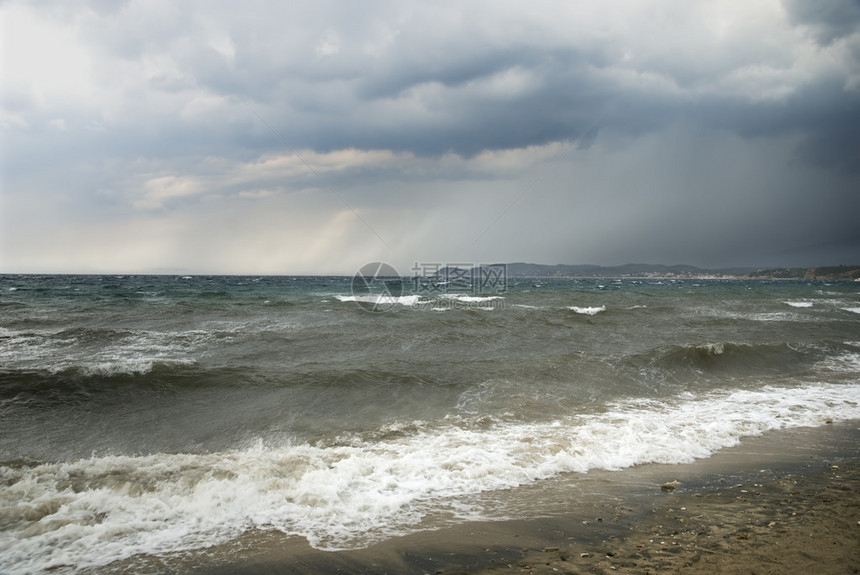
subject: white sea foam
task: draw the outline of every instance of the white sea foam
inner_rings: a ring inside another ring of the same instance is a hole
[[[497,300],[502,300],[505,298],[502,296],[472,296],[464,294],[442,294],[440,297],[444,299],[450,299],[468,303],[477,302],[481,302]]]
[[[606,310],[606,305],[596,307],[588,307],[568,306],[568,309],[572,310],[578,314],[591,315],[595,315]]]
[[[709,355],[715,356],[722,355],[725,351],[725,344],[721,342],[715,343],[705,343],[698,347],[704,351]]]
[[[860,374],[860,353],[852,352],[848,352],[832,357],[828,358],[822,362],[822,366],[832,370],[855,375]]]
[[[379,306],[384,306],[398,304],[408,306],[416,305],[420,299],[420,295],[414,295],[396,296],[381,294],[377,295],[372,294],[368,295],[353,295],[349,296],[343,295],[335,295],[335,298],[342,302],[356,302],[367,303]]]
[[[37,573],[59,568],[66,571],[107,563],[139,553],[160,553],[210,546],[230,540],[249,528],[272,529],[304,536],[314,547],[328,549],[360,547],[390,536],[409,532],[431,510],[446,509],[456,516],[458,505],[445,503],[459,496],[514,487],[566,472],[584,472],[591,469],[617,470],[648,462],[687,463],[738,443],[741,438],[780,428],[823,425],[827,420],[860,419],[860,385],[817,384],[794,387],[766,387],[753,391],[716,392],[663,402],[638,400],[608,405],[605,413],[577,415],[546,423],[496,424],[476,428],[463,425],[455,418],[434,423],[414,422],[380,440],[355,435],[334,446],[301,444],[255,445],[243,450],[208,454],[159,454],[135,457],[98,457],[70,462],[0,468],[0,563],[8,573]]]
[[[785,301],[784,303],[790,306],[797,308],[808,308],[813,307],[813,302],[809,301]]]
[[[8,332],[6,344],[0,348],[0,363],[17,368],[35,368],[52,373],[58,373],[72,368],[79,369],[83,374],[94,375],[138,374],[150,372],[155,364],[193,364],[196,353],[206,348],[215,337],[223,341],[234,335],[202,330],[190,330],[174,332],[141,331],[116,332],[112,341],[91,350],[81,333],[69,332]]]
[[[809,319],[801,313],[792,311],[762,312],[753,313],[745,312],[740,312],[707,306],[697,309],[695,313],[721,318],[765,322],[807,321]]]
[[[815,300],[815,304],[824,304],[838,307],[855,303],[855,301],[851,299],[847,298],[829,298],[825,299],[819,299]]]
[[[853,313],[857,313],[860,314],[860,307],[848,307],[844,308],[841,308],[845,311],[848,311]]]

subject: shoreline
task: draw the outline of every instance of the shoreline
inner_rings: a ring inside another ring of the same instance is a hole
[[[670,495],[635,520],[629,530],[621,535],[604,532],[600,541],[578,541],[562,546],[549,546],[526,553],[518,562],[501,565],[494,560],[469,573],[488,574],[519,571],[536,574],[565,573],[711,573],[715,574],[860,573],[860,460],[852,459],[811,472],[794,473],[736,484],[717,491]],[[460,569],[450,568],[441,573],[463,573]]]
[[[192,573],[205,575],[294,573],[433,574],[440,575],[518,573],[548,574],[565,573],[784,573],[789,572],[860,573],[860,421],[855,420],[811,428],[791,428],[744,439],[741,444],[690,464],[649,464],[618,471],[600,471],[568,475],[518,489],[514,496],[537,506],[537,516],[524,519],[471,522],[392,538],[359,550],[324,551],[311,548],[304,539],[276,532],[252,531],[225,545],[184,554],[141,557],[95,569],[91,573]],[[672,490],[661,486],[676,481]]]

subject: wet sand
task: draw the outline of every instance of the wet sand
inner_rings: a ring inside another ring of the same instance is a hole
[[[599,541],[574,542],[530,552],[517,561],[504,563],[494,561],[470,572],[475,573],[525,572],[538,574],[561,573],[712,573],[717,574],[860,573],[860,461],[854,460],[819,471],[801,474],[789,473],[777,478],[768,478],[732,485],[717,491],[669,496],[657,503],[624,534],[607,536]],[[452,567],[443,573],[463,573],[461,569]]]
[[[190,555],[140,558],[104,570],[111,573],[286,574],[369,573],[439,574],[555,573],[726,573],[730,574],[825,573],[860,573],[860,421],[822,427],[787,430],[745,440],[741,445],[688,465],[647,465],[618,472],[595,472],[548,481],[517,493],[526,501],[540,501],[543,517],[523,520],[475,522],[394,538],[364,549],[333,552],[311,549],[303,539],[272,532],[250,532],[227,546]]]

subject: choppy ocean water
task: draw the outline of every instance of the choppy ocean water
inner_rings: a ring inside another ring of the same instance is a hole
[[[9,572],[72,571],[138,555],[190,551],[223,544],[249,530],[276,530],[302,537],[322,549],[354,548],[415,530],[492,515],[486,503],[516,496],[516,487],[593,469],[623,470],[648,462],[686,463],[767,431],[860,418],[860,286],[855,282],[684,280],[512,280],[501,293],[403,293],[380,313],[367,312],[349,277],[0,276],[0,570]]]

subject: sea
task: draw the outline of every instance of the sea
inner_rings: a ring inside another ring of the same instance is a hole
[[[860,282],[771,280],[509,278],[491,290],[467,284],[424,283],[404,278],[398,292],[357,288],[356,277],[40,275],[0,275],[0,573],[77,573],[147,556],[180,556],[223,547],[247,533],[283,533],[323,550],[358,549],[402,535],[478,520],[527,518],[538,510],[519,501],[528,490],[563,476],[572,482],[596,469],[622,474],[647,463],[688,464],[762,434],[860,419]]]

